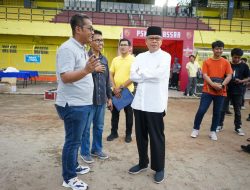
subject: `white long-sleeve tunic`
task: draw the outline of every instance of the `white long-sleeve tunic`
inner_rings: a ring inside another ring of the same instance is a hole
[[[155,53],[151,53],[148,51],[140,54],[136,57],[134,62],[131,67],[130,79],[138,84],[135,96],[133,101],[131,105],[133,109],[135,109],[143,111],[160,113],[167,110],[168,92],[168,87],[170,71],[171,58],[170,54],[159,49]]]

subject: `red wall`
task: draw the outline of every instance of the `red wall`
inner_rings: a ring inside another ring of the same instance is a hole
[[[171,63],[173,63],[174,59],[174,57],[178,57],[180,62],[182,66],[180,77],[180,88],[183,92],[185,89],[188,81],[187,72],[185,67],[188,61],[188,59],[189,55],[193,54],[193,38],[194,32],[191,30],[166,29],[162,29],[163,39],[163,43],[161,47],[164,51],[166,51],[170,54],[172,58]],[[146,28],[124,28],[123,31],[123,37],[128,39],[133,43],[132,45],[136,47],[146,47],[145,42],[146,32]]]

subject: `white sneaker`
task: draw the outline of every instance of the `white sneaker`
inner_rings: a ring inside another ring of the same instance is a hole
[[[91,170],[90,169],[88,166],[84,166],[78,165],[78,167],[76,169],[76,173],[78,174],[82,174],[82,175],[87,173]]]
[[[193,129],[193,132],[192,130],[191,136],[192,138],[196,138],[198,136],[199,132],[199,130]]]
[[[241,110],[246,110],[246,107],[245,106],[241,106]]]
[[[245,135],[244,131],[240,128],[238,129],[236,129],[235,132],[240,136],[244,136]]]
[[[68,183],[67,184],[64,180],[62,186],[65,187],[70,188],[74,190],[86,190],[88,189],[88,185],[81,180],[76,177],[71,179],[70,179]]]
[[[216,132],[212,131],[211,131],[209,135],[209,136],[211,139],[212,140],[217,141],[218,138],[217,137]]]
[[[216,132],[218,133],[218,132],[222,131],[223,127],[224,126],[217,126]]]

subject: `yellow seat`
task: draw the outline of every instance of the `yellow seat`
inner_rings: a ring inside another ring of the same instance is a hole
[[[55,16],[55,15],[60,13],[61,12],[57,10],[43,9],[32,9],[21,7],[14,7],[4,6],[0,6],[0,20],[14,20],[27,21],[31,21],[50,22]]]

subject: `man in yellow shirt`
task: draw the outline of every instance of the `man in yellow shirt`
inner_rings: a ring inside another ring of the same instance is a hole
[[[132,82],[129,78],[130,78],[130,72],[131,64],[132,64],[134,60],[134,56],[129,53],[129,51],[131,47],[131,43],[129,40],[125,39],[120,39],[119,44],[120,56],[114,58],[111,64],[110,71],[110,79],[112,84],[113,90],[113,95],[117,97],[121,97],[121,92],[124,88],[128,88],[130,92],[134,92],[134,86]],[[131,134],[132,134],[133,118],[133,112],[130,104],[124,108],[125,115],[126,119],[126,133],[125,142],[129,143],[130,142],[132,141]],[[112,141],[116,138],[118,138],[118,132],[117,134],[119,120],[119,116],[120,112],[114,107],[113,106],[111,121],[111,134],[107,137],[107,141]]]
[[[186,90],[185,95],[189,96],[190,94],[190,96],[194,95],[195,89],[196,89],[197,81],[197,73],[200,68],[199,64],[195,61],[195,57],[194,55],[190,55],[189,57],[189,61],[186,65],[186,67],[188,74],[188,84]]]

